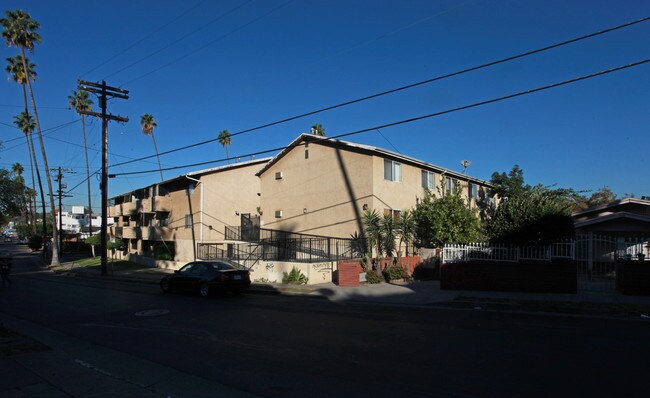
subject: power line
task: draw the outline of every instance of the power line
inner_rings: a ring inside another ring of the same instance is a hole
[[[52,133],[69,125],[71,125],[81,120],[82,119],[76,119],[76,120],[69,122],[56,126],[46,129],[42,129],[42,133],[48,132]],[[6,143],[18,140],[24,139],[24,133],[22,137],[18,137],[4,141],[4,143]],[[18,127],[3,123],[0,123],[6,126],[11,127],[20,131]],[[4,151],[17,147],[15,145],[14,147],[3,150]]]
[[[127,82],[122,84],[121,87],[130,84],[171,65],[184,59],[222,40],[233,34],[250,26],[264,18],[270,15],[283,8],[289,4],[293,2],[293,0],[289,0],[279,6],[243,25],[239,27],[234,29],[223,35],[192,51],[176,59],[157,68],[138,77]]]
[[[102,80],[105,80],[128,69],[153,56],[171,47],[179,42],[184,40],[188,37],[204,29],[210,25],[222,19],[238,10],[251,2],[253,0],[249,0],[227,11],[216,18],[196,29],[189,33],[184,35],[170,43],[155,51],[124,67],[104,77]],[[127,85],[126,83],[121,86]]]
[[[447,114],[481,106],[498,102],[558,87],[596,77],[630,68],[642,65],[650,62],[650,58],[644,60],[579,77],[548,85],[504,96],[442,111],[385,124],[330,137],[317,138],[323,140],[328,140],[355,135],[371,131],[414,122]],[[226,159],[215,160],[172,167],[163,169],[164,171],[200,166],[225,161]],[[239,156],[242,157],[256,156],[262,154],[281,151],[292,147],[291,145],[252,153]],[[115,176],[140,174],[158,172],[158,170],[141,171],[124,173],[116,173]],[[292,145],[295,147],[303,144]]]
[[[104,61],[90,70],[79,76],[82,77],[98,69],[119,56],[123,54],[134,47],[165,28],[183,17],[188,14],[202,4],[206,2],[206,0],[202,0],[197,3],[176,17],[152,31],[140,39],[135,42]]]
[[[483,69],[496,65],[525,57],[577,42],[635,25],[650,20],[650,17],[646,17],[610,28],[568,40],[516,55],[504,58],[461,70],[397,88],[384,91],[374,94],[312,111],[254,127],[237,132],[231,134],[231,137],[274,126],[331,110],[354,104],[412,88],[448,78]],[[158,153],[158,155],[153,155],[142,157],[138,159],[117,164],[122,165],[163,155],[211,143],[218,141],[218,137],[174,149]]]

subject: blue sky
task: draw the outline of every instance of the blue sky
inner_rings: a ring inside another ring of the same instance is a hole
[[[223,128],[233,133],[281,119],[503,58],[649,16],[650,1],[327,1],[247,0],[67,1],[61,2],[4,0],[1,10],[22,8],[40,22],[43,41],[29,57],[37,65],[38,79],[33,85],[43,130],[78,120],[78,116],[67,108],[67,98],[80,78],[130,90],[130,100],[110,100],[109,112],[131,118],[128,124],[109,124],[109,165],[154,154],[152,139],[140,132],[140,115],[151,112],[158,124],[155,134],[159,152],[215,138]],[[509,171],[515,163],[522,167],[527,182],[593,191],[607,185],[618,194],[650,195],[650,110],[650,63],[637,67],[523,97],[346,138],[350,141],[382,147],[460,172],[463,158],[473,161],[467,174],[488,180],[493,171]],[[232,157],[284,146],[315,123],[321,123],[331,136],[437,112],[530,89],[650,58],[650,21],[551,51],[346,107],[234,137],[229,152]],[[8,126],[23,107],[20,87],[6,78],[0,82],[0,168],[19,162],[29,168],[27,152],[21,132]],[[85,172],[80,121],[46,134],[45,143],[50,167],[70,168],[63,181],[71,188],[84,180]],[[109,169],[114,173],[152,170],[156,172],[114,178],[109,181],[109,197],[160,181],[155,158]],[[216,142],[161,157],[163,168],[226,158],[224,149]],[[101,168],[100,121],[87,121],[91,169]],[[63,204],[85,205],[86,187],[82,183]],[[217,166],[223,163],[163,172],[166,180],[192,170]],[[100,201],[98,178],[92,178],[93,203]],[[3,59],[15,55],[18,50],[3,46],[0,53]]]

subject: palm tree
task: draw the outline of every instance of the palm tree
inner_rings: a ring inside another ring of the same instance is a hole
[[[22,54],[17,56],[6,58],[8,64],[5,69],[9,73],[11,78],[17,83],[21,85],[23,95],[25,110],[24,112],[28,115],[28,105],[26,85],[26,76],[24,71]],[[25,134],[30,162],[31,175],[33,191],[35,191],[34,167],[35,159],[35,153],[33,150],[33,136],[31,133],[35,128],[29,129],[29,134],[19,127]],[[31,81],[35,81],[37,74],[35,70],[36,65],[29,62],[29,59],[25,59],[25,64],[27,64],[28,75]],[[36,196],[31,194],[30,199],[34,201],[31,207],[32,218],[34,223],[33,228],[33,234],[36,235]],[[43,206],[45,208],[44,194],[40,174],[37,168],[38,180]]]
[[[35,128],[35,124],[32,117],[27,112],[23,111],[19,115],[14,117],[14,123],[25,135],[28,147],[30,151],[30,165],[32,169],[32,183],[34,186],[34,168],[36,171],[43,205],[44,217],[45,215],[45,201],[39,168],[34,146],[32,133]],[[35,196],[33,196],[34,200],[33,213],[34,211],[33,218],[34,222],[33,227],[33,234],[36,235],[36,219],[35,210],[36,212]],[[43,234],[46,235],[45,222],[43,222],[44,227]]]
[[[231,138],[231,134],[227,131],[229,130],[223,130],[218,134],[218,139],[219,143],[223,146],[226,152],[226,153],[227,160],[229,164],[228,146],[231,144],[232,139]]]
[[[91,182],[89,170],[89,165],[86,136],[85,131],[85,116],[84,111],[91,111],[93,102],[89,97],[88,92],[84,91],[80,91],[78,92],[73,90],[72,95],[68,96],[69,104],[69,109],[74,109],[81,115],[82,129],[82,133],[84,146],[86,166],[87,178],[88,204],[89,212],[89,233],[92,237],[92,214],[91,191]]]
[[[401,247],[403,242],[405,245],[405,255],[408,256],[409,252],[409,247],[412,243],[415,236],[415,232],[417,227],[413,212],[409,210],[404,210],[401,214],[396,226],[398,230],[398,235],[400,239],[398,253],[398,258],[401,254]]]
[[[379,263],[379,258],[381,257],[382,237],[381,218],[375,209],[371,210],[366,210],[362,217],[365,230],[365,235],[368,241],[370,252],[370,257],[372,257],[372,248],[376,243],[377,247],[377,265],[375,271],[381,277],[381,267]],[[370,266],[370,261],[368,263]]]
[[[158,161],[161,179],[162,182],[163,178],[164,180],[161,166],[154,134],[154,128],[157,127],[157,123],[156,123],[153,115],[149,114],[144,114],[141,118],[141,126],[142,130],[145,135],[149,135],[152,137],[155,150]]]
[[[5,69],[10,75],[12,79],[22,87],[24,103],[26,113],[28,110],[28,104],[26,88],[26,75],[24,69],[23,63],[23,59],[22,55],[16,55],[18,56],[6,58],[8,64]],[[29,77],[31,81],[35,81],[37,74],[35,70],[36,64],[30,64],[29,59],[25,59],[25,64],[27,64],[27,68]]]
[[[316,123],[318,124],[314,124],[311,128],[311,134],[318,136],[324,137],[325,135],[325,129],[321,126],[323,125]]]
[[[40,28],[40,24],[31,18],[29,14],[21,10],[12,11],[6,10],[7,18],[0,18],[0,24],[3,28],[2,35],[8,47],[15,46],[20,48],[25,76],[29,76],[25,53],[25,49],[32,52],[35,44],[41,42],[41,36],[35,31]],[[60,265],[58,247],[59,243],[58,238],[54,196],[48,162],[44,144],[36,104],[29,77],[26,81],[33,109],[35,122],[44,163],[50,197],[51,215],[53,219],[52,228],[53,233],[52,240],[53,240],[51,265]]]

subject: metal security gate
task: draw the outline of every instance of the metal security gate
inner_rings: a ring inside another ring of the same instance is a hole
[[[616,238],[609,236],[603,236],[591,234],[576,236],[576,241],[575,248],[578,277],[578,290],[587,291],[616,291],[616,271],[617,249],[617,242]]]

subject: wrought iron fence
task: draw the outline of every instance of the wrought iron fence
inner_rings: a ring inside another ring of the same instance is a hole
[[[201,259],[228,259],[239,262],[247,262],[253,260],[276,261],[309,262],[337,261],[337,260],[357,258],[362,255],[359,247],[361,243],[357,240],[339,238],[310,236],[290,237],[279,237],[276,233],[274,238],[267,238],[255,243],[249,243],[221,245],[213,243],[197,243],[197,257]]]

